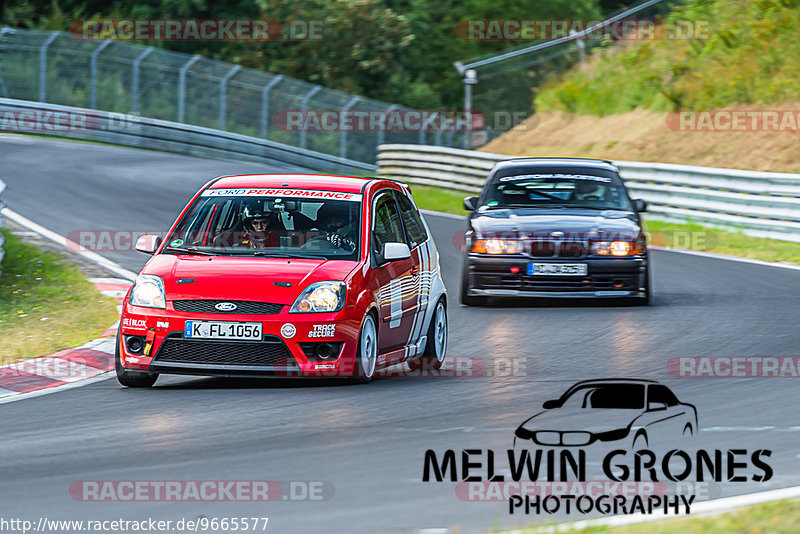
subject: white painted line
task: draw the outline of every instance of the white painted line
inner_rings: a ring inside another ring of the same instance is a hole
[[[461,220],[466,220],[466,215],[459,215],[431,210],[424,209],[420,209],[421,213],[426,214],[424,215],[429,215],[447,218]]]
[[[667,516],[662,513],[649,515],[645,514],[633,514],[625,516],[615,516],[608,518],[602,518],[578,521],[539,528],[533,531],[537,533],[567,532],[601,526],[622,526],[671,518],[690,518],[701,515],[718,515],[742,507],[773,501],[800,498],[800,486],[766,491],[699,502],[691,506],[691,515],[681,514]],[[518,531],[507,531],[507,534]]]
[[[738,426],[725,427],[723,426],[714,427],[702,428],[699,430],[710,432],[762,432],[770,430],[776,430],[776,427],[772,426],[760,426],[756,427]]]
[[[83,348],[90,348],[94,350],[104,352],[110,354],[114,354],[116,349],[116,340],[113,338],[100,338],[93,340],[82,347]]]
[[[105,371],[93,377],[74,382],[70,382],[62,385],[24,393],[16,393],[13,395],[5,397],[0,397],[0,404],[4,404],[21,400],[40,396],[80,387],[111,378],[116,376],[114,371]]]
[[[762,266],[783,268],[793,270],[800,270],[800,265],[796,265],[788,263],[771,262],[747,258],[726,255],[708,252],[690,250],[684,249],[656,246],[647,246],[653,250],[671,252],[722,260],[732,261]]]
[[[3,367],[37,376],[59,381],[72,382],[94,376],[103,371],[97,368],[81,364],[75,361],[56,357],[40,357],[20,361]]]
[[[0,212],[4,216],[19,224],[60,245],[82,256],[87,260],[118,275],[127,280],[132,281],[136,279],[137,274],[122,267],[116,263],[90,251],[82,250],[79,245],[54,232],[43,227],[8,208],[3,208]]]
[[[117,284],[122,285],[126,287],[130,286],[132,281],[127,279],[113,278],[107,278],[91,278],[87,280],[94,284]]]
[[[104,290],[99,293],[110,298],[118,299],[122,299],[127,294],[127,290]]]

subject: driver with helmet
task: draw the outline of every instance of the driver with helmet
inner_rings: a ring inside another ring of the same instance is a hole
[[[263,200],[259,200],[250,202],[243,207],[241,214],[241,218],[243,225],[243,230],[242,239],[237,245],[250,248],[277,247],[279,244],[279,235],[277,231],[280,226],[277,214],[268,208]]]

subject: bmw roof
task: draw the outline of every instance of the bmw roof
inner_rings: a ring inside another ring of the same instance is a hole
[[[519,165],[528,167],[532,166],[551,167],[564,166],[575,167],[598,168],[615,171],[619,169],[610,161],[597,159],[579,158],[557,157],[525,157],[523,158],[514,158],[498,162],[495,166],[495,169],[513,167]]]

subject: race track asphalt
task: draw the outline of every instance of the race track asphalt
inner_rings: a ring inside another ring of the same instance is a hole
[[[774,477],[766,483],[721,483],[712,494],[733,495],[797,485],[800,478],[799,451],[798,378],[675,379],[666,372],[667,359],[680,356],[798,356],[800,271],[659,251],[652,254],[655,297],[652,307],[623,307],[601,303],[509,304],[501,307],[465,308],[456,303],[461,257],[451,238],[465,227],[463,220],[429,215],[450,297],[448,357],[486,363],[487,372],[478,377],[391,377],[362,386],[296,381],[161,377],[153,390],[128,390],[111,379],[82,387],[0,406],[0,492],[4,517],[64,519],[126,519],[268,516],[270,532],[397,533],[458,526],[460,532],[488,532],[492,527],[566,518],[509,516],[507,503],[463,502],[456,497],[453,483],[421,483],[424,451],[469,448],[507,450],[517,426],[576,381],[586,379],[624,376],[657,380],[669,386],[681,400],[696,405],[701,428],[696,444],[711,449],[770,449]],[[0,176],[9,186],[3,198],[11,209],[64,236],[77,230],[165,230],[186,201],[206,180],[225,173],[284,171],[248,163],[202,159],[107,146],[11,135],[0,137]],[[323,501],[251,503],[79,502],[70,497],[69,485],[82,480],[219,480],[328,481],[336,490],[332,498]],[[131,251],[102,254],[135,272],[147,257]]]

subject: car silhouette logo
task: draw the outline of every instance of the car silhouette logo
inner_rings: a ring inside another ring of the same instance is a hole
[[[233,303],[229,302],[221,302],[217,304],[216,303],[215,308],[219,311],[224,311],[222,312],[232,311],[237,309],[237,305]]]
[[[579,447],[598,442],[626,441],[634,449],[651,446],[655,442],[673,438],[690,438],[696,436],[698,431],[697,409],[691,404],[679,401],[669,388],[655,381],[624,378],[611,378],[582,381],[573,385],[560,398],[544,402],[542,411],[523,422],[515,431],[515,441],[530,442],[540,446]]]

